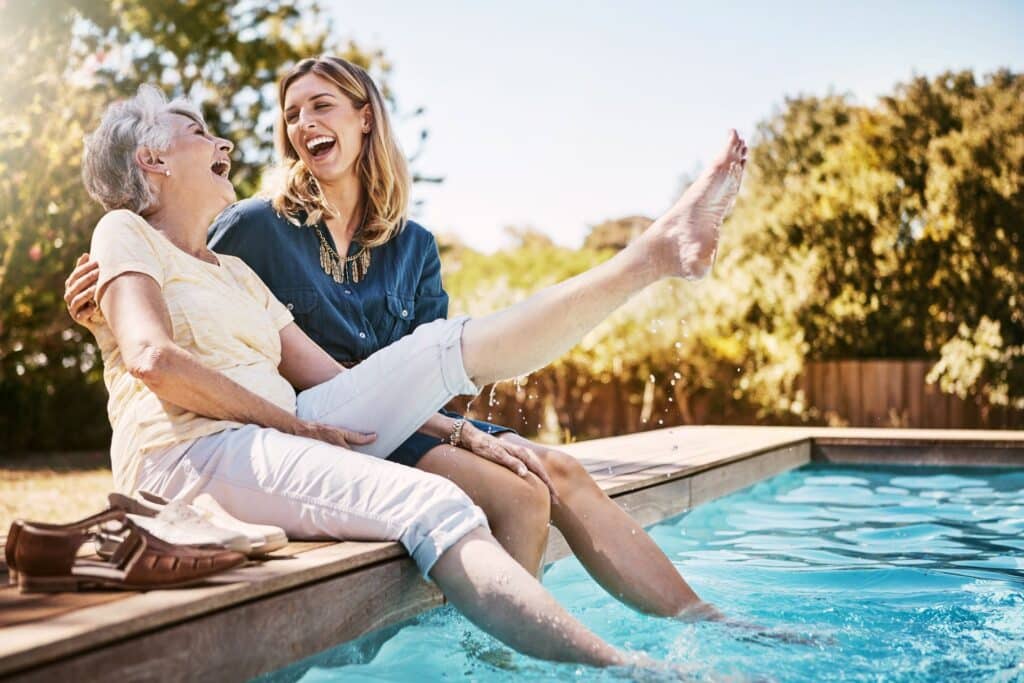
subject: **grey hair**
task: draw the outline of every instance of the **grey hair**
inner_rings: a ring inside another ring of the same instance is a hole
[[[107,210],[126,209],[142,214],[155,205],[157,200],[153,187],[136,161],[136,152],[143,147],[158,152],[168,150],[173,132],[159,117],[165,113],[181,114],[190,118],[206,128],[202,115],[194,104],[184,99],[177,99],[169,102],[162,91],[150,85],[141,85],[133,98],[111,104],[106,110],[97,129],[86,137],[82,170],[83,182],[89,194]]]

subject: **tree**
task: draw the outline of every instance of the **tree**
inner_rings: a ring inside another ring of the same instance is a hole
[[[628,216],[621,218],[604,221],[593,226],[584,240],[584,247],[597,250],[604,249],[610,249],[621,250],[646,229],[654,220],[644,216]]]
[[[134,92],[141,82],[158,84],[171,96],[185,95],[199,103],[211,128],[237,145],[231,177],[244,197],[257,187],[261,168],[272,158],[271,128],[276,100],[274,80],[284,66],[332,47],[332,28],[315,1],[149,0],[48,2],[0,2],[0,140],[0,300],[7,302],[0,311],[0,449],[103,447],[110,433],[103,411],[105,399],[98,356],[90,335],[73,324],[63,307],[63,282],[77,255],[86,249],[91,231],[103,211],[86,194],[79,178],[83,138],[109,102]],[[380,52],[366,52],[351,43],[333,51],[384,77],[390,67]]]
[[[799,343],[809,358],[942,357],[931,377],[947,390],[977,397],[982,403],[1024,406],[1022,285],[1024,225],[1024,77],[1002,70],[978,82],[969,71],[911,80],[873,107],[852,104],[845,96],[791,98],[781,112],[761,125],[755,140],[745,190],[723,247],[725,284],[738,303],[723,302],[717,314],[729,321],[734,335],[744,340],[750,328],[769,333],[775,346]],[[739,292],[736,285],[749,279],[754,288]]]

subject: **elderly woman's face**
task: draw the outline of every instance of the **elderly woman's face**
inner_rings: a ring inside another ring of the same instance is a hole
[[[233,146],[230,141],[214,136],[199,122],[185,115],[174,113],[165,113],[163,122],[172,130],[172,137],[167,150],[159,155],[170,174],[166,177],[165,184],[169,183],[195,201],[219,202],[222,208],[235,200],[235,190],[228,177],[231,163],[229,156]]]
[[[299,157],[319,181],[328,183],[336,181],[353,172],[362,147],[365,131],[369,125],[369,104],[357,109],[349,98],[332,82],[314,73],[309,73],[294,81],[286,90],[283,106],[288,139]]]

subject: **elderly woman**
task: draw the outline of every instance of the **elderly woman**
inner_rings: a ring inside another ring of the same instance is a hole
[[[581,626],[492,538],[483,513],[447,479],[383,460],[455,394],[475,394],[482,385],[531,371],[561,353],[640,288],[667,276],[701,277],[715,252],[719,227],[739,187],[744,145],[735,133],[717,163],[635,243],[605,264],[483,319],[436,320],[346,371],[296,326],[290,313],[239,258],[212,253],[205,244],[209,222],[236,197],[228,176],[230,143],[211,134],[193,105],[179,101],[168,104],[159,91],[143,87],[135,98],[112,106],[87,144],[83,175],[88,190],[108,211],[94,231],[91,253],[100,266],[96,298],[99,310],[91,325],[103,355],[113,437],[111,456],[117,487],[126,493],[142,488],[176,499],[210,492],[233,516],[283,527],[290,536],[400,541],[427,575],[466,616],[514,648],[538,657],[606,665],[625,662],[624,656]],[[702,605],[688,590],[689,606]]]

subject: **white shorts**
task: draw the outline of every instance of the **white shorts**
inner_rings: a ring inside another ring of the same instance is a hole
[[[397,540],[403,544],[426,577],[437,558],[471,530],[488,524],[483,513],[462,490],[444,478],[383,459],[455,395],[478,393],[462,364],[461,335],[466,318],[431,322],[329,381],[298,394],[297,411],[299,418],[377,434],[374,444],[355,447],[359,452],[253,425],[225,431],[154,452],[144,458],[136,488],[152,491],[166,497],[188,500],[201,493],[211,493],[228,512],[245,521],[278,525],[293,539]]]

